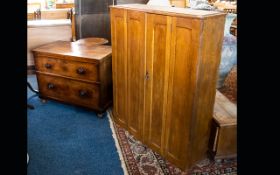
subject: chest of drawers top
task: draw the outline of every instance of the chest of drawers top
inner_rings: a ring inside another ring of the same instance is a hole
[[[76,42],[60,41],[56,41],[42,46],[34,49],[32,50],[34,55],[37,56],[38,54],[42,55],[53,56],[53,57],[76,61],[93,63],[97,63],[101,61],[106,58],[111,57],[111,46],[101,45],[86,45]]]

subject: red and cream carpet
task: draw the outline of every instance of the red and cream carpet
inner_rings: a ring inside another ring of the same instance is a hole
[[[120,127],[112,121],[110,117],[109,118],[111,127],[119,153],[122,162],[122,166],[126,175],[237,175],[237,162],[236,158],[230,159],[220,159],[215,161],[207,159],[202,161],[187,172],[183,172],[179,169],[167,161],[163,159],[160,155],[154,152],[148,148],[139,141],[135,139],[124,129]],[[237,70],[235,66],[229,74],[220,90],[229,100],[236,104],[237,102],[236,81],[237,83]]]
[[[112,128],[116,142],[116,146],[118,147],[120,156],[125,174],[130,175],[217,175],[215,174],[224,175],[237,175],[237,163],[236,158],[232,159],[222,159],[214,161],[207,159],[202,161],[187,172],[182,172],[181,170],[162,158],[161,156],[145,146],[141,142],[137,140],[124,129],[120,127],[116,124],[110,119],[111,128]]]

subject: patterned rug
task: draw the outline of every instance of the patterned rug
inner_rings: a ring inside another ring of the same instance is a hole
[[[164,159],[158,154],[154,152],[150,149],[137,140],[124,129],[120,127],[111,120],[111,124],[117,139],[118,144],[117,147],[119,147],[121,152],[121,158],[125,163],[126,174],[131,175],[219,175],[237,175],[237,163],[236,158],[232,159],[221,159],[214,161],[207,159],[202,161],[198,164],[193,167],[189,172],[184,172],[170,163]]]

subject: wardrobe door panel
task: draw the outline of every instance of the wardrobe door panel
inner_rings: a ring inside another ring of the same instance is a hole
[[[167,115],[166,134],[165,151],[168,158],[183,166],[187,159],[188,154],[182,154],[183,152],[187,152],[190,139],[190,131],[192,114],[193,102],[195,92],[197,56],[197,52],[195,52],[198,42],[199,36],[192,27],[192,20],[184,18],[178,18],[174,17],[172,21],[171,51],[170,66],[170,79],[169,83],[168,96]]]
[[[145,70],[145,13],[135,11],[131,11],[127,10],[127,37],[128,41],[127,42],[128,46],[127,73],[128,80],[127,83],[127,104],[128,128],[131,134],[133,134],[137,138],[141,138],[142,136],[143,121],[144,111],[144,84],[145,78],[144,80]]]
[[[159,152],[163,153],[163,147],[162,147],[164,139],[165,117],[166,111],[167,91],[169,68],[170,45],[171,25],[171,18],[166,16],[162,15],[147,14],[147,34],[146,47],[147,51],[146,56],[146,73],[145,112],[145,136],[146,142],[150,147]]]
[[[126,10],[115,9],[111,9],[111,13],[112,45],[112,56],[113,54],[112,60],[113,82],[113,94],[114,92],[113,101],[113,114],[115,121],[123,126],[127,126],[127,69],[127,35],[126,14]]]

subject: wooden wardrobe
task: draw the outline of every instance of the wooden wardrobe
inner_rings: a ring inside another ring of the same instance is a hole
[[[184,170],[189,168],[199,161],[206,158],[216,89],[216,82],[222,47],[225,18],[225,14],[211,11],[203,11],[180,8],[159,7],[136,4],[111,6],[110,10],[111,20],[112,48],[113,90],[113,118],[116,123],[125,128],[138,139],[175,165]]]

